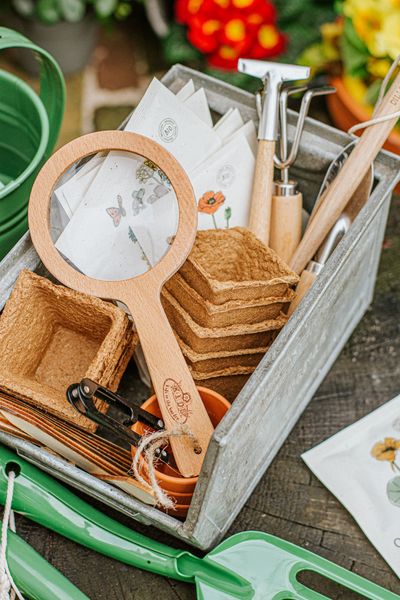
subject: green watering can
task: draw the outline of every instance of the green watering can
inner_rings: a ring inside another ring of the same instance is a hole
[[[0,503],[4,505],[7,489],[7,475],[12,469],[16,474],[12,505],[13,509],[28,518],[76,542],[129,565],[178,580],[195,584],[198,600],[330,600],[326,596],[311,589],[299,582],[298,575],[305,571],[313,571],[370,600],[400,600],[399,596],[306,550],[266,533],[251,531],[240,533],[227,539],[203,558],[182,550],[176,550],[146,537],[108,517],[89,505],[52,478],[25,461],[10,450],[0,445]],[[82,596],[77,592],[70,595],[70,600],[81,600]],[[45,592],[39,598],[32,596],[35,600],[52,600]],[[18,579],[17,583],[24,592],[24,582]],[[54,596],[61,599],[65,596]]]
[[[0,50],[13,48],[26,49],[34,52],[41,62],[40,79],[40,94],[38,95],[21,79],[10,73],[0,69],[0,261],[28,228],[27,217],[27,208],[31,187],[40,168],[49,157],[56,143],[63,117],[65,102],[65,88],[63,76],[57,63],[46,51],[35,45],[22,35],[8,28],[0,27]]]

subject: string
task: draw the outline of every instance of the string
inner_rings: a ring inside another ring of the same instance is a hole
[[[153,432],[142,436],[141,440],[136,450],[132,464],[132,470],[136,479],[149,490],[153,491],[158,505],[166,509],[173,510],[175,507],[175,500],[170,497],[160,486],[157,479],[155,465],[158,459],[157,450],[165,446],[171,437],[187,436],[192,440],[194,448],[199,447],[198,442],[193,433],[185,426],[183,425],[178,428],[171,431],[163,431]],[[140,456],[144,454],[145,463],[147,467],[149,482],[141,475],[141,470],[143,466],[140,462]]]
[[[0,565],[0,600],[12,600],[17,596],[19,600],[25,600],[15,583],[9,570],[6,553],[7,549],[8,535],[8,526],[15,533],[15,521],[14,514],[11,508],[14,490],[15,472],[10,471],[8,475],[8,484],[1,531]]]
[[[375,116],[381,105],[389,83],[392,76],[395,70],[398,66],[400,62],[400,56],[399,54],[392,64],[381,84],[378,96],[371,119],[364,121],[360,123],[356,124],[348,129],[348,133],[351,135],[357,131],[361,129],[384,122],[400,117],[400,110],[394,112],[387,115],[382,116],[378,117]]]

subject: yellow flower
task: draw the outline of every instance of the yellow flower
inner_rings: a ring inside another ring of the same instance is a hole
[[[380,461],[388,461],[394,463],[396,456],[396,452],[400,447],[400,441],[393,438],[386,437],[383,442],[379,442],[374,445],[371,451],[371,455],[375,458]]]
[[[368,59],[368,72],[372,75],[378,78],[383,79],[386,75],[391,65],[391,61],[387,59],[381,58],[376,58],[372,57]]]
[[[393,60],[400,52],[400,0],[345,0],[343,7],[343,11],[346,16],[351,19],[355,30],[360,39],[365,43],[372,56],[376,58],[390,56]]]
[[[400,53],[400,8],[386,15],[383,21],[382,26],[380,31],[376,33],[376,45],[378,52],[377,56],[388,56],[394,60]]]
[[[350,94],[358,103],[363,105],[368,106],[365,100],[366,95],[368,87],[362,79],[345,75],[343,78],[343,82],[345,87]]]

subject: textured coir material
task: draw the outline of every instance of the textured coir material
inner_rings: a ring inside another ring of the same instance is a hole
[[[68,385],[86,376],[115,391],[137,344],[137,337],[126,314],[112,304],[51,283],[46,279],[28,271],[22,271],[0,319],[0,389],[82,427],[94,431],[96,426],[78,413],[68,402],[65,395]],[[98,402],[98,408],[105,410],[107,406]]]
[[[294,291],[288,287],[284,296],[280,297],[258,298],[249,301],[235,300],[215,305],[199,295],[185,280],[180,274],[176,273],[165,285],[165,287],[198,324],[204,327],[225,327],[236,324],[251,324],[277,318],[282,311],[295,295]]]
[[[268,347],[245,350],[238,350],[230,352],[219,352],[199,353],[195,352],[177,336],[180,347],[188,365],[193,373],[213,374],[217,371],[221,371],[230,368],[241,369],[250,367],[255,368],[268,350]]]
[[[231,228],[214,230],[198,231],[193,249],[179,272],[192,288],[213,304],[221,304],[235,300],[239,300],[247,302],[260,298],[284,297],[289,287],[298,283],[298,277],[279,257],[275,252],[267,247],[249,231],[243,228]]]
[[[168,291],[164,290],[162,301],[167,316],[176,334],[194,351],[198,353],[204,353],[224,351],[229,352],[237,350],[254,349],[268,346],[277,333],[287,321],[287,316],[281,315],[275,319],[251,325],[234,325],[223,328],[205,328],[198,325],[173,297]]]

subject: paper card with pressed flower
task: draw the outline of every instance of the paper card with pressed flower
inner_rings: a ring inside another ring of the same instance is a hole
[[[235,137],[218,152],[212,156],[192,174],[191,179],[198,205],[198,229],[223,228],[242,226],[247,226],[249,217],[252,187],[255,164],[255,158],[245,135],[243,134]]]
[[[304,454],[302,457],[308,466],[327,488],[336,496],[352,515],[371,542],[400,578],[400,395],[365,417]]]

